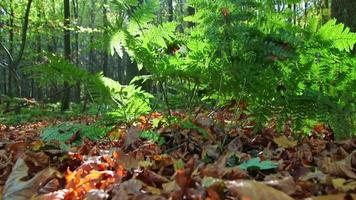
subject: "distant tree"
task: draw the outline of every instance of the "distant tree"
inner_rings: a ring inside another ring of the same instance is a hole
[[[64,57],[68,60],[70,60],[71,54],[70,32],[69,28],[70,22],[70,0],[64,0]],[[61,110],[64,111],[69,109],[70,101],[70,88],[68,82],[65,82],[64,85],[63,97],[62,98]]]

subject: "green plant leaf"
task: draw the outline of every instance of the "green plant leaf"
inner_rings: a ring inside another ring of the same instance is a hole
[[[239,168],[245,170],[254,169],[265,170],[274,169],[278,167],[278,163],[273,162],[269,160],[265,161],[261,161],[259,157],[257,157],[249,160],[243,163],[238,166]]]

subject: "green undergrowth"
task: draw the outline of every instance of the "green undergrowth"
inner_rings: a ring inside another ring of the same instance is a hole
[[[55,103],[49,103],[51,104],[40,105],[42,106],[36,105],[32,105],[28,107],[22,108],[17,112],[13,111],[9,112],[3,112],[5,109],[5,105],[0,105],[0,119],[0,123],[11,126],[12,125],[18,125],[26,123],[30,123],[49,120],[58,120],[65,121],[70,120],[74,118],[78,118],[82,116],[93,116],[97,115],[100,111],[99,105],[90,105],[86,112],[82,112],[82,105],[78,104],[72,104],[70,110],[63,112],[60,111],[60,103],[53,104]]]
[[[71,146],[80,146],[82,143],[84,138],[91,140],[98,140],[106,136],[107,132],[113,128],[111,127],[102,126],[100,123],[96,123],[89,125],[78,123],[73,123],[68,122],[64,123],[47,127],[42,131],[42,138],[44,142],[49,143],[55,142],[59,143],[60,149],[67,150]]]

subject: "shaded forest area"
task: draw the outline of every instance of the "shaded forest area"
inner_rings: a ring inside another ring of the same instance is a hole
[[[268,199],[287,200],[292,199],[333,200],[356,199],[356,20],[356,1],[349,0],[73,0],[0,0],[0,199],[19,200],[121,199],[125,200],[236,199],[249,200]]]

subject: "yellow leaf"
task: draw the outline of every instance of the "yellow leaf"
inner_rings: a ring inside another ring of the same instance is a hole
[[[34,151],[39,151],[44,145],[43,141],[39,140],[36,141],[31,144],[33,152]]]
[[[160,195],[161,194],[161,190],[157,188],[149,186],[148,187],[147,185],[146,190],[152,194],[156,195]]]
[[[281,137],[274,138],[273,141],[280,147],[287,148],[291,148],[296,146],[297,144],[297,142],[293,140],[289,140],[286,136],[279,136]]]
[[[356,188],[356,181],[346,182],[346,180],[342,178],[337,178],[332,180],[332,184],[335,188],[340,190],[344,192],[350,191],[351,190],[355,190]]]

